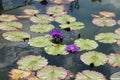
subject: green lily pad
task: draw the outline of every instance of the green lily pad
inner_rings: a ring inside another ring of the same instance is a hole
[[[81,52],[83,50],[89,50],[96,49],[98,46],[97,42],[96,42],[93,40],[88,39],[84,39],[80,38],[82,39],[75,40],[75,44],[79,47],[80,47]]]
[[[68,23],[68,24],[72,22],[75,22],[76,20],[76,18],[69,15],[62,15],[57,17],[56,16],[55,21],[62,24]]]
[[[83,28],[84,28],[84,24],[80,22],[73,22],[69,24],[62,24],[60,25],[61,29],[70,28],[70,30],[79,30]]]
[[[46,36],[41,36],[30,39],[28,43],[29,44],[32,46],[37,47],[43,47],[47,46],[52,45],[51,38],[52,40],[52,37],[48,35],[44,35]]]
[[[43,14],[38,14],[40,15],[32,16],[31,15],[30,20],[35,23],[46,24],[47,24],[54,20],[53,18],[47,15]]]
[[[66,55],[69,54],[69,53],[65,51],[66,45],[62,45],[58,44],[60,45],[53,45],[45,47],[45,50],[48,54],[53,55],[60,55],[58,54],[62,55]]]
[[[107,56],[104,54],[100,52],[94,51],[91,51],[87,52],[81,55],[80,57],[81,61],[85,63],[86,65],[90,65],[93,64],[95,66],[100,66],[105,64],[106,62],[107,64]]]
[[[67,71],[63,68],[61,67],[51,66],[47,66],[43,68],[37,72],[37,77],[38,77],[43,80],[64,80],[65,79],[67,75]]]
[[[75,80],[106,80],[105,76],[104,75],[100,73],[95,71],[85,70],[81,72],[78,72],[76,75],[76,76]]]
[[[17,20],[17,19],[15,15],[11,15],[4,14],[0,15],[0,21],[10,21]]]
[[[53,25],[49,24],[36,24],[31,26],[30,25],[30,30],[37,33],[41,33],[48,32],[55,28]]]
[[[45,58],[41,56],[29,55],[30,56],[26,56],[20,59],[20,61],[19,59],[17,63],[18,65],[18,69],[20,69],[30,71],[36,70],[40,69],[48,64],[47,58],[46,60]]]
[[[120,67],[120,54],[118,53],[114,54],[116,53],[111,53],[108,57],[108,64],[112,66],[113,67]]]
[[[22,29],[22,23],[18,22],[1,22],[0,25],[0,29],[3,30],[9,31],[13,30],[17,30]]]
[[[10,41],[24,41],[24,39],[29,39],[30,38],[30,34],[26,32],[18,31],[9,31],[11,32],[6,32],[1,35],[6,39]]]
[[[113,43],[117,42],[118,39],[120,39],[119,35],[118,35],[114,33],[101,33],[95,36],[95,40],[96,40],[103,43]]]
[[[116,25],[116,21],[110,18],[102,17],[97,17],[99,18],[94,18],[92,21],[92,23],[98,26],[103,27],[111,27]]]

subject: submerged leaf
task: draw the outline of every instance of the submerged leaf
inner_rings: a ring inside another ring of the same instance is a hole
[[[14,16],[16,15],[11,15],[3,14],[1,15],[0,16],[0,21],[11,21],[16,20],[18,19]]]
[[[101,33],[95,36],[95,40],[96,40],[103,43],[113,43],[117,42],[118,39],[120,39],[120,36],[116,35],[118,34],[112,33]]]
[[[17,65],[18,63],[18,68],[24,70],[31,71],[40,69],[48,64],[47,58],[46,60],[45,58],[41,56],[29,55],[27,56],[26,56],[22,58],[19,60],[18,59]]]
[[[104,17],[108,17],[109,18],[117,16],[114,14],[116,13],[105,11],[101,11],[103,12],[99,12],[99,16],[100,15]]]
[[[73,22],[69,24],[62,24],[60,25],[61,29],[71,28],[69,29],[71,30],[79,30],[83,28],[84,28],[84,24],[80,22]]]
[[[114,54],[116,53],[111,53],[108,57],[108,64],[109,64],[114,67],[120,67],[120,54],[118,53]]]
[[[94,51],[91,51],[87,52],[81,55],[80,57],[81,61],[82,61],[86,64],[88,65],[93,64],[95,66],[100,66],[105,64],[106,62],[107,64],[107,56],[104,54],[100,52]]]
[[[39,12],[39,10],[31,9],[25,9],[23,12],[28,15],[32,15],[40,13]]]
[[[37,76],[42,79],[45,80],[64,80],[65,79],[67,75],[67,71],[63,68],[61,67],[51,66],[47,66],[43,68],[37,72]]]
[[[30,39],[28,43],[29,44],[32,46],[37,47],[43,47],[47,46],[52,45],[52,42],[50,40],[53,38],[49,35],[44,35],[46,36],[41,36]]]
[[[114,73],[110,76],[110,80],[119,80],[120,78],[120,72],[116,72]]]
[[[18,22],[1,22],[0,25],[0,29],[3,30],[9,31],[13,30],[17,30],[22,29],[22,23]]]
[[[46,24],[47,24],[54,20],[53,18],[47,15],[43,14],[38,14],[40,15],[32,16],[31,15],[30,20],[35,23]]]
[[[62,4],[67,4],[74,1],[75,0],[49,0],[53,3]]]
[[[48,32],[55,28],[52,24],[37,24],[30,26],[30,30],[37,33],[41,33]]]
[[[70,22],[75,22],[76,20],[76,18],[69,15],[62,15],[55,18],[56,23],[57,22],[63,24],[67,23],[68,24],[72,23]]]
[[[81,51],[84,50],[89,50],[96,49],[98,46],[97,42],[93,41],[95,40],[85,39],[77,39],[79,40],[75,40],[75,44],[79,47]]]
[[[21,70],[17,69],[13,69],[8,73],[10,73],[9,77],[10,76],[12,80],[17,80],[28,77],[29,75],[30,77],[31,72]]]
[[[104,75],[100,73],[95,71],[85,70],[80,73],[79,71],[76,75],[76,76],[75,80],[106,80]]]
[[[25,39],[29,39],[30,38],[30,34],[26,32],[18,31],[9,31],[11,32],[6,32],[1,35],[6,39],[10,41],[24,41]]]
[[[45,50],[48,54],[53,55],[60,55],[58,54],[63,55],[67,55],[69,53],[65,51],[66,45],[62,45],[58,44],[59,45],[53,45],[45,47]]]
[[[111,27],[116,25],[116,21],[110,18],[102,17],[97,17],[99,18],[94,18],[92,21],[92,23],[98,26],[103,27]]]

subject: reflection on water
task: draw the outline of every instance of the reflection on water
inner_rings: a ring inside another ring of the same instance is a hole
[[[18,42],[20,43],[10,42],[4,41],[3,37],[0,36],[0,75],[0,80],[9,80],[8,77],[8,71],[15,66],[16,62],[19,58],[23,56],[32,54],[44,56],[47,60],[48,59],[50,65],[62,66],[63,67],[66,69],[68,69],[75,73],[86,69],[95,70],[100,72],[107,76],[107,80],[108,80],[111,74],[117,71],[120,71],[120,68],[113,68],[108,65],[107,64],[103,66],[90,68],[90,67],[81,62],[79,57],[83,52],[78,53],[80,54],[61,56],[53,56],[46,54],[43,48],[35,48],[28,45],[27,42]],[[75,2],[68,5],[67,4],[68,8],[72,9],[72,11],[69,11],[68,15],[69,14],[77,18],[77,21],[83,22],[85,24],[85,28],[79,31],[72,32],[75,34],[67,34],[70,32],[67,32],[63,31],[65,36],[64,42],[62,43],[68,44],[73,43],[74,40],[78,38],[78,34],[80,33],[82,38],[87,38],[94,39],[94,36],[99,33],[102,32],[112,32],[117,28],[120,26],[115,26],[112,28],[105,28],[97,29],[99,28],[91,23],[92,19],[91,14],[96,14],[101,11],[111,11],[116,13],[118,18],[120,16],[117,11],[119,11],[118,7],[119,8],[120,7],[119,2],[120,4],[120,0],[102,0],[102,3],[101,0],[88,0],[86,3],[86,0],[75,0],[77,1],[75,4]],[[115,45],[103,44],[99,43],[99,46],[96,50],[107,54],[116,52],[120,52],[120,50],[117,45]],[[40,35],[44,35],[42,34],[36,34],[32,32],[29,31],[29,27],[32,23],[26,19],[20,19],[20,23],[21,21],[24,25],[23,29],[28,32],[34,37]],[[26,8],[24,7],[23,7],[21,8],[6,12],[6,13],[18,15],[24,14],[20,11]],[[43,12],[44,13],[43,7],[44,9],[45,7],[45,5],[40,5],[39,1],[38,4],[36,1],[36,3],[32,5],[36,6],[31,8],[36,8]],[[15,5],[22,4],[22,1],[27,1],[25,0],[11,0],[14,2],[10,3],[12,2],[9,0],[4,0],[6,1],[10,1],[9,4],[12,5],[8,7],[11,7],[14,3]],[[113,6],[117,7],[116,8],[116,10],[114,10]],[[70,41],[69,38],[72,37],[72,38]],[[96,1],[98,3],[95,3]],[[53,24],[57,25],[54,23],[53,23]],[[97,32],[94,31],[98,30],[97,31]],[[92,3],[93,1],[94,3]],[[0,33],[2,33],[1,31]]]

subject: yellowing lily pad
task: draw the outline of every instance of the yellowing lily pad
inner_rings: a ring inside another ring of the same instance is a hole
[[[108,64],[109,64],[113,67],[120,67],[120,54],[118,53],[111,53],[108,57]]]
[[[103,43],[113,43],[117,42],[118,39],[120,39],[120,36],[116,35],[118,34],[112,33],[101,33],[95,36],[95,40],[96,40]]]
[[[23,12],[28,15],[32,15],[40,13],[39,12],[39,10],[31,9],[25,9]]]
[[[85,70],[81,72],[78,72],[76,75],[76,76],[75,80],[106,80],[106,79],[103,74],[100,73],[95,71]]]
[[[46,54],[47,53],[51,55],[60,55],[58,54],[63,55],[67,55],[69,53],[65,51],[66,45],[62,45],[58,44],[59,45],[53,45],[45,47]]]
[[[11,21],[16,20],[18,19],[14,16],[16,15],[11,15],[3,14],[1,15],[0,16],[0,21]]]
[[[41,36],[30,39],[28,43],[29,44],[32,46],[37,47],[43,47],[47,46],[52,45],[51,39],[53,38],[49,35],[44,35],[46,36]]]
[[[22,29],[22,23],[18,22],[1,22],[0,25],[0,29],[3,30],[9,31],[13,30],[17,30]]]
[[[7,40],[12,41],[24,41],[25,39],[29,39],[30,38],[30,34],[26,32],[18,31],[9,31],[11,32],[6,32],[1,35]]]
[[[74,1],[75,0],[49,0],[53,3],[62,4],[67,4]]]
[[[54,20],[53,18],[47,15],[43,14],[38,14],[40,15],[32,16],[31,15],[30,20],[35,23],[46,24],[47,24]]]
[[[88,39],[84,39],[80,38],[82,39],[75,40],[75,44],[79,47],[81,51],[84,50],[89,50],[96,49],[98,46],[97,42],[96,42],[93,40]]]
[[[75,22],[76,20],[76,18],[69,15],[62,15],[55,18],[56,23],[57,22],[63,24],[67,23],[70,24],[71,22]]]
[[[67,71],[63,68],[61,67],[51,66],[47,66],[43,68],[37,72],[37,77],[41,78],[43,80],[64,80],[65,79],[67,75]]]
[[[60,25],[61,29],[71,28],[69,29],[71,30],[79,30],[83,28],[84,28],[84,24],[81,22],[73,22],[69,24],[62,24]]]
[[[41,56],[29,55],[28,56],[22,57],[19,61],[18,59],[17,65],[18,63],[18,68],[23,70],[32,71],[40,69],[48,64],[47,58],[46,60],[45,58]]]
[[[92,21],[92,23],[98,26],[103,27],[111,27],[116,25],[116,21],[110,18],[102,17],[97,17],[99,18],[94,18]]]
[[[116,16],[114,12],[102,11],[98,13],[100,14],[100,15],[104,17],[109,17],[107,18],[115,17]]]
[[[90,51],[88,52],[87,52],[81,55],[80,58],[82,61],[83,62],[87,65],[89,65],[93,64],[95,66],[99,66],[103,65],[107,63],[107,56],[104,54],[100,52],[94,51]]]
[[[55,28],[52,24],[37,24],[30,26],[30,30],[37,33],[41,33],[48,32]]]

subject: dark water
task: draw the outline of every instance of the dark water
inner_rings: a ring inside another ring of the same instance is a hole
[[[40,55],[44,57],[49,60],[49,65],[54,65],[64,67],[64,68],[69,70],[74,73],[89,69],[90,70],[94,70],[100,72],[106,76],[107,80],[111,80],[109,78],[111,74],[115,72],[120,71],[120,68],[113,68],[108,65],[107,64],[99,67],[90,68],[90,67],[84,64],[80,61],[79,56],[84,52],[78,52],[80,53],[75,55],[57,56],[53,56],[46,54],[43,48],[35,48],[28,45],[27,42],[17,42],[19,43],[14,42],[10,42],[6,40],[2,39],[4,38],[0,36],[0,76],[0,80],[9,80],[8,73],[12,68],[16,68],[16,62],[20,57],[31,54]],[[71,4],[72,6],[71,8],[69,3],[67,6],[69,10],[70,7],[69,13],[67,13],[75,17],[76,17],[77,21],[83,22],[85,24],[85,28],[79,31],[74,32],[74,37],[72,38],[77,39],[78,37],[76,36],[80,33],[82,38],[86,38],[93,39],[95,35],[101,32],[114,32],[114,30],[120,27],[120,26],[117,25],[111,28],[99,28],[91,23],[92,19],[91,14],[98,14],[98,12],[103,11],[108,11],[115,12],[116,14],[116,20],[120,19],[120,0],[103,0],[101,3],[101,0],[79,0],[79,3],[75,4]],[[119,47],[115,44],[103,44],[98,42],[99,46],[97,49],[94,50],[102,52],[106,54],[120,52],[120,47]],[[41,5],[39,2],[35,2],[34,4],[28,6],[6,11],[5,13],[18,15],[22,15],[21,10],[26,9],[24,8],[28,7],[39,9],[43,13],[46,11],[44,10],[46,6],[45,5]],[[23,23],[24,25],[22,30],[28,32],[34,37],[42,34],[36,34],[30,31],[29,31],[29,27],[32,23],[27,19],[20,19],[19,21]],[[65,36],[64,43],[67,44],[73,43],[72,39],[71,42],[69,39],[70,35],[66,32],[64,30]],[[23,4],[24,3],[19,2],[23,0],[13,0],[11,6],[14,5],[16,5],[13,7],[19,6],[19,4]],[[4,32],[2,31],[0,31],[0,35]],[[5,4],[7,3],[5,2],[4,2]],[[77,7],[75,6],[78,5]],[[79,9],[78,7],[79,5]],[[7,10],[7,7],[6,8]]]

